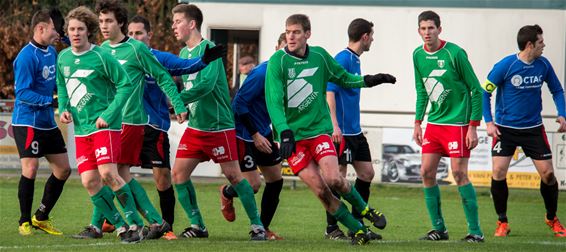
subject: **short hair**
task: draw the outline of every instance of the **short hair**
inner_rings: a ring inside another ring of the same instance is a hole
[[[286,26],[297,24],[301,25],[304,31],[309,31],[311,30],[311,26],[310,22],[309,17],[303,14],[296,14],[289,16],[286,20]]]
[[[151,28],[150,23],[148,19],[142,16],[136,15],[131,19],[129,23],[142,23],[144,26],[144,30],[145,28],[146,32],[150,32],[151,30]]]
[[[71,19],[76,19],[82,22],[86,25],[88,33],[89,33],[88,38],[90,42],[94,42],[96,36],[99,28],[99,23],[97,15],[93,13],[90,9],[84,6],[79,6],[68,13],[66,17],[65,30],[67,30],[68,24]]]
[[[240,57],[238,61],[239,66],[240,65],[255,64],[255,60],[252,56],[248,55],[246,55],[241,57]]]
[[[128,22],[128,12],[121,2],[116,0],[98,0],[96,4],[96,8],[95,9],[96,13],[100,15],[100,13],[107,14],[111,12],[113,13],[115,17],[118,24],[122,23],[121,31],[125,36],[128,32],[127,26]]]
[[[439,26],[440,28],[441,23],[439,15],[433,11],[429,10],[427,11],[425,11],[419,14],[418,19],[418,25],[420,25],[421,21],[425,21],[432,20],[438,29]]]
[[[282,33],[281,33],[278,39],[277,44],[278,45],[279,45],[283,42],[285,41],[286,43],[286,33],[284,32]]]
[[[521,51],[523,51],[526,47],[527,43],[530,42],[533,44],[538,40],[538,36],[539,34],[543,35],[543,31],[542,29],[539,25],[535,24],[536,25],[526,25],[519,29],[517,36],[517,43],[520,50]]]
[[[352,42],[356,42],[360,40],[364,34],[369,33],[373,30],[374,23],[373,25],[373,23],[361,18],[356,18],[358,19],[355,19],[349,24],[348,29],[348,36],[350,41]]]
[[[48,23],[52,22],[50,11],[45,9],[44,9],[37,11],[33,16],[31,22],[31,27],[32,31],[39,23],[45,22],[43,23]]]
[[[203,16],[202,12],[196,5],[190,4],[180,4],[175,6],[172,10],[173,15],[174,14],[179,13],[183,13],[186,19],[190,21],[190,20],[194,20],[196,24],[196,28],[200,33],[203,20]]]

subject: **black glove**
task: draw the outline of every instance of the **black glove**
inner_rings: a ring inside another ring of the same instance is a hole
[[[385,74],[379,73],[381,74],[369,75],[365,75],[364,78],[365,85],[368,87],[371,87],[379,85],[385,83],[390,83],[395,84],[397,79],[393,76],[389,74]]]
[[[281,138],[280,154],[283,159],[286,159],[292,155],[296,150],[296,145],[293,132],[292,131],[288,129],[289,130],[285,130],[280,134]]]
[[[209,49],[209,45],[206,45],[204,53],[202,57],[201,58],[204,63],[207,64],[219,58],[224,57],[225,57],[227,53],[227,48],[223,45],[218,45],[214,47],[210,48]]]

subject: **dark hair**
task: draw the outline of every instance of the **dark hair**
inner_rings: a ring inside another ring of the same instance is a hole
[[[127,9],[123,6],[121,2],[116,0],[97,0],[95,11],[100,15],[102,13],[104,14],[113,13],[115,17],[118,24],[122,24],[121,31],[125,36],[128,32],[127,28],[128,20],[128,13]]]
[[[441,23],[439,15],[433,11],[429,10],[430,11],[425,11],[418,15],[418,25],[420,25],[421,21],[425,21],[432,20],[438,29],[439,26],[440,28]]]
[[[99,26],[98,17],[88,8],[84,6],[79,6],[68,13],[66,17],[65,30],[66,30],[70,20],[75,19],[81,22],[85,23],[88,33],[89,33],[88,38],[90,42],[94,42],[94,40],[98,31]]]
[[[281,42],[285,41],[286,43],[286,33],[284,32],[282,33],[281,33],[278,39],[277,43],[278,47],[281,43]]]
[[[179,13],[183,13],[186,19],[190,21],[190,20],[194,20],[196,24],[196,28],[200,33],[203,20],[203,15],[201,11],[196,5],[190,4],[180,4],[175,6],[172,10],[173,15],[174,14]]]
[[[149,20],[142,16],[136,15],[131,19],[129,23],[142,23],[144,25],[144,29],[149,33],[151,30],[151,28]]]
[[[520,50],[521,51],[523,51],[526,47],[527,43],[530,42],[534,45],[537,40],[538,40],[538,36],[539,34],[543,35],[543,31],[542,29],[539,25],[535,24],[536,25],[528,25],[524,26],[518,31],[517,38],[517,43]]]
[[[350,41],[352,42],[356,42],[360,40],[364,34],[368,34],[372,32],[374,24],[373,23],[361,18],[356,18],[358,19],[355,19],[349,24],[348,29],[348,36]]]
[[[306,32],[311,30],[311,26],[310,22],[309,17],[303,14],[296,14],[289,16],[286,20],[286,26],[291,25],[297,24],[301,25],[305,33]]]
[[[31,22],[31,27],[32,31],[39,23],[45,22],[43,23],[48,23],[52,22],[51,16],[50,15],[50,11],[48,10],[42,9],[44,10],[37,11],[33,16]]]

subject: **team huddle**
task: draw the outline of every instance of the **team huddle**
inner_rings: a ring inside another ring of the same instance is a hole
[[[285,32],[279,36],[274,55],[251,71],[231,102],[222,57],[226,57],[226,48],[201,37],[203,14],[196,5],[181,3],[172,9],[172,28],[174,37],[185,45],[178,56],[150,48],[151,26],[146,18],[139,16],[128,19],[128,11],[117,0],[98,0],[94,11],[82,6],[71,10],[64,18],[58,10],[41,10],[32,17],[33,40],[20,51],[14,63],[16,99],[12,122],[22,167],[18,193],[20,207],[19,234],[32,235],[32,227],[54,235],[63,235],[48,218],[71,172],[64,140],[54,118],[53,93],[57,90],[60,123],[74,125],[77,164],[82,184],[89,194],[93,207],[90,223],[73,237],[80,239],[102,238],[104,232],[115,232],[123,243],[137,243],[144,239],[178,239],[173,231],[175,204],[178,200],[191,224],[177,235],[183,238],[207,238],[209,235],[190,175],[200,162],[211,160],[218,164],[229,183],[220,187],[220,208],[225,220],[235,221],[234,197],[240,200],[250,223],[249,234],[252,241],[284,239],[269,227],[278,207],[283,182],[280,163],[286,159],[293,173],[302,180],[322,203],[327,217],[325,239],[350,240],[355,246],[383,238],[368,226],[383,229],[388,225],[385,215],[368,204],[374,171],[369,146],[360,126],[360,88],[371,88],[385,83],[396,84],[396,78],[388,73],[361,75],[360,56],[370,50],[373,40],[373,23],[361,18],[353,20],[348,27],[348,46],[333,58],[324,48],[306,44],[311,35],[310,19],[304,14],[290,15],[285,22]],[[417,99],[413,139],[422,147],[422,173],[425,201],[433,228],[420,239],[434,241],[450,239],[441,211],[440,189],[435,179],[441,157],[450,157],[452,174],[458,186],[469,232],[462,240],[468,242],[484,242],[484,235],[480,227],[476,192],[467,175],[470,152],[478,143],[477,130],[483,114],[488,133],[492,138],[493,173],[491,191],[498,219],[495,236],[507,236],[511,231],[506,213],[508,190],[505,178],[513,154],[519,145],[532,160],[541,176],[540,190],[546,210],[545,221],[556,237],[566,237],[566,231],[557,218],[558,184],[553,172],[551,152],[542,121],[541,86],[546,82],[553,97],[558,113],[559,132],[566,132],[564,91],[550,63],[542,54],[544,46],[541,27],[530,24],[520,29],[517,38],[520,52],[506,57],[495,65],[484,84],[480,84],[464,50],[455,44],[440,39],[440,18],[434,11],[424,11],[418,17],[418,31],[424,43],[413,51],[413,58]],[[132,165],[152,169],[159,197],[161,214],[150,200],[145,190],[129,172]],[[40,156],[48,160],[51,170],[39,208],[31,215],[35,180]],[[169,158],[170,105],[179,123],[188,122],[171,168]],[[352,164],[358,177],[353,184],[345,178],[347,164]],[[254,196],[262,184],[258,168],[266,181],[259,209]],[[71,45],[58,54],[52,45],[59,39]],[[491,93],[496,90],[495,121],[491,109]],[[183,87],[180,92],[171,76],[182,76]],[[99,30],[105,40],[99,45],[92,44]],[[426,129],[423,135],[421,124],[429,105]],[[348,229],[346,234],[339,228],[338,221]]]

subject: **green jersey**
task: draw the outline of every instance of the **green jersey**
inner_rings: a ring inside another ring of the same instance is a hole
[[[74,53],[70,47],[61,51],[58,57],[57,64],[57,82],[59,105],[59,113],[68,111],[72,114],[74,126],[75,135],[80,136],[89,135],[101,130],[121,130],[122,116],[121,110],[133,90],[131,82],[127,74],[118,61],[113,57],[106,50],[92,44],[90,49],[84,52],[78,53]],[[105,120],[108,124],[108,128],[102,129],[97,129],[95,125],[96,121],[99,117]]]
[[[422,121],[424,117],[426,107],[430,101],[431,106],[429,112],[428,119],[429,123],[451,125],[465,125],[472,121],[472,125],[478,125],[482,115],[482,89],[464,50],[458,46],[450,42],[446,42],[443,46],[435,52],[429,52],[424,49],[424,45],[415,49],[413,53],[413,58],[415,78],[415,82],[417,94],[415,121]]]
[[[140,125],[148,123],[149,118],[144,108],[143,101],[143,97],[146,75],[152,76],[170,100],[175,110],[176,115],[187,111],[182,101],[179,96],[176,85],[172,78],[167,71],[159,62],[151,52],[147,46],[141,42],[131,38],[127,38],[124,42],[112,45],[108,40],[102,43],[101,47],[106,48],[110,51],[111,55],[117,59],[127,73],[132,82],[134,88],[130,95],[128,100],[123,109],[123,124],[129,124]]]
[[[293,131],[296,140],[302,140],[324,134],[331,134],[333,129],[326,97],[327,82],[331,81],[343,87],[350,88],[359,88],[365,86],[362,76],[349,74],[324,48],[314,46],[307,46],[305,57],[299,57],[287,52],[286,48],[278,51],[269,59],[266,76],[265,95],[268,110],[275,132],[274,137],[278,142],[282,131],[289,129]]]
[[[234,128],[234,119],[230,104],[230,100],[225,70],[222,60],[214,60],[207,67],[196,73],[182,76],[185,88],[181,93],[181,98],[185,104],[189,104],[189,114],[188,127],[203,131],[218,131]],[[202,40],[196,47],[192,48],[184,47],[180,53],[180,57],[189,59],[194,58],[201,57],[204,53],[206,45],[212,48],[215,44],[207,40]]]

